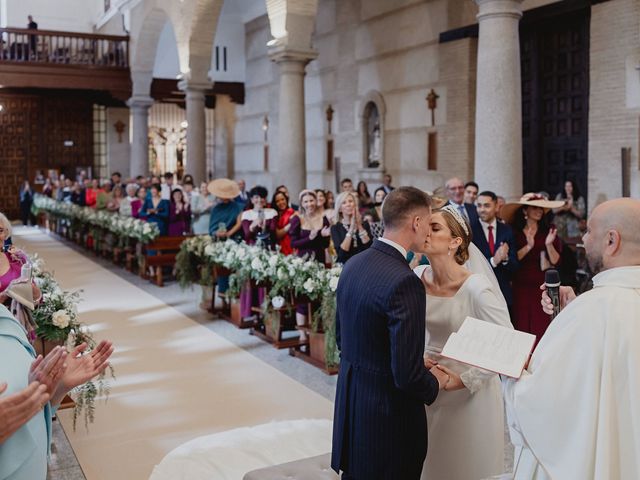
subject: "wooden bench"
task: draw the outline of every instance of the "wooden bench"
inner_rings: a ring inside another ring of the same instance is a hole
[[[142,261],[140,267],[140,273],[143,278],[147,278],[146,272],[149,267],[154,267],[155,272],[154,279],[149,278],[158,286],[163,287],[163,267],[168,266],[175,266],[176,256],[182,243],[189,236],[176,236],[174,237],[164,236],[157,238],[153,241],[143,246],[142,251]]]

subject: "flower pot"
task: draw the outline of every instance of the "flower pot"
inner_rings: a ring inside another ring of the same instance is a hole
[[[322,332],[310,332],[309,337],[309,344],[310,356],[323,364],[326,364],[325,351],[325,334]]]
[[[64,341],[51,341],[40,338],[36,338],[34,345],[35,350],[37,355],[41,355],[45,358],[56,346],[60,346],[64,345]]]
[[[213,298],[214,290],[214,286],[204,285],[200,285],[201,289],[201,298],[199,307],[202,309],[207,310],[211,307]]]

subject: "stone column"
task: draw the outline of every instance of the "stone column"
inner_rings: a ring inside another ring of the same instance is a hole
[[[475,0],[479,7],[479,33],[477,67],[475,158],[475,179],[482,190],[491,190],[508,198],[520,197],[522,193],[522,131],[520,58],[518,24],[522,15],[521,0]]]
[[[187,144],[185,173],[190,173],[193,177],[196,185],[203,181],[207,181],[206,166],[206,135],[205,130],[206,126],[205,109],[205,91],[211,89],[211,84],[207,83],[197,83],[186,81],[180,81],[178,87],[185,92],[186,106],[187,134],[186,136]]]
[[[278,182],[287,186],[294,202],[299,192],[306,187],[306,141],[304,80],[306,64],[317,56],[317,52],[309,50],[294,50],[277,48],[270,52],[270,58],[280,66],[278,144],[278,157],[275,161],[279,178]]]
[[[145,96],[134,96],[129,99],[127,103],[130,109],[132,130],[132,135],[130,159],[130,169],[129,173],[132,179],[139,175],[145,176],[149,174],[149,146],[148,141],[149,129],[148,122],[149,108],[153,105],[154,101],[151,97]]]

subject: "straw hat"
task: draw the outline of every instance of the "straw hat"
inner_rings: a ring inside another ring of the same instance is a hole
[[[223,179],[217,179],[212,181],[208,184],[207,189],[210,193],[219,198],[224,199],[233,199],[240,195],[240,190],[238,185],[235,181],[228,179],[221,178]]]
[[[562,207],[564,205],[564,201],[551,201],[539,194],[535,193],[527,193],[521,197],[519,201],[505,204],[500,211],[501,217],[506,223],[511,223],[518,209],[524,206],[531,206],[543,208],[545,214],[551,209]]]

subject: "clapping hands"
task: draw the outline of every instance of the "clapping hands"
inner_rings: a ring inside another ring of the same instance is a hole
[[[557,230],[555,227],[551,227],[545,239],[545,245],[549,245],[553,244],[557,236]]]
[[[495,266],[496,265],[497,265],[508,260],[509,250],[509,244],[502,242],[496,251],[493,258]]]
[[[0,384],[0,445],[28,421],[44,407],[49,400],[50,396],[45,385],[38,382],[32,382],[29,386],[18,392],[7,396],[1,396],[7,390],[7,383]]]

